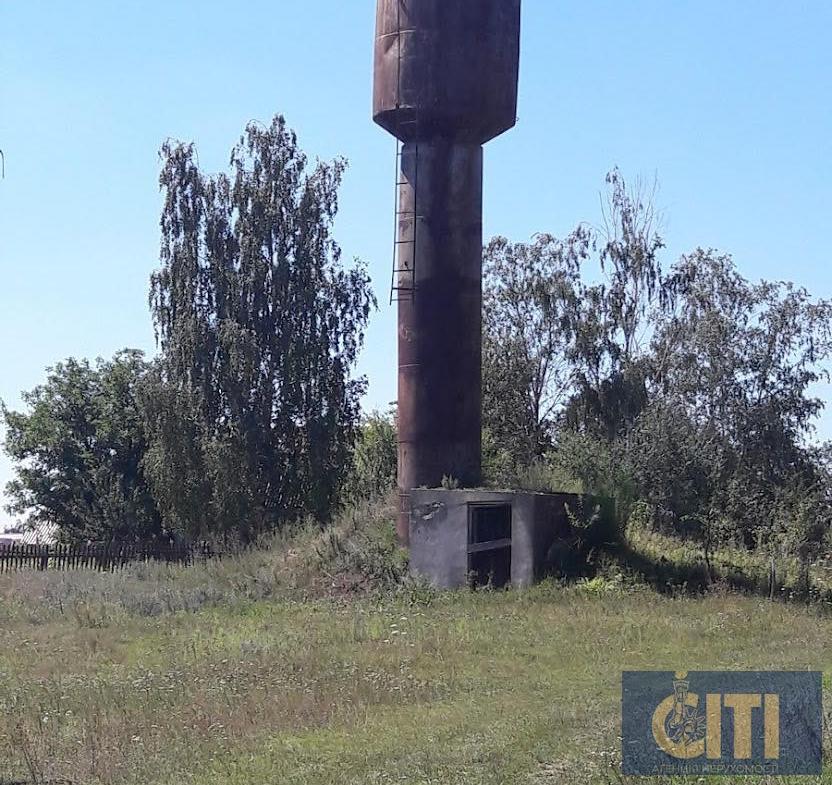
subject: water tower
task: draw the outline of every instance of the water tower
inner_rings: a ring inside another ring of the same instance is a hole
[[[397,528],[401,542],[408,542],[412,489],[439,487],[447,476],[464,488],[473,488],[481,483],[481,375],[483,144],[516,125],[521,0],[378,0],[375,49],[374,120],[398,139],[395,249],[391,298],[398,304],[398,402],[400,511]]]

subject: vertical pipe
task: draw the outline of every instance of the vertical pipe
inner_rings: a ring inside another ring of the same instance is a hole
[[[400,541],[406,545],[409,538],[409,490],[420,487],[438,487],[445,476],[454,478],[463,487],[476,487],[481,481],[481,361],[483,149],[481,145],[438,139],[405,144],[401,158],[399,240],[403,249],[415,238],[413,261],[415,291],[399,301],[398,328],[399,371],[398,376],[399,487],[400,507],[397,529]]]

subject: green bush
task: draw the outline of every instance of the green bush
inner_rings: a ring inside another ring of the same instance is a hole
[[[396,485],[398,451],[397,432],[394,418],[391,413],[384,414],[375,411],[362,418],[352,456],[352,467],[345,488],[345,500],[353,504],[385,497]]]

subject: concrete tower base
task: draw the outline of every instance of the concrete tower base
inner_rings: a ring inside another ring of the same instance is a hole
[[[583,505],[583,497],[571,494],[550,494],[473,490],[416,489],[411,492],[410,529],[411,573],[426,579],[437,588],[458,588],[473,584],[522,587],[531,585],[545,575],[550,551],[557,541],[568,538],[571,529],[565,505],[575,512]]]

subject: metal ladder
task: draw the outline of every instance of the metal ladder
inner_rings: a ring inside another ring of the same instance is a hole
[[[404,144],[397,140],[396,159],[396,178],[393,268],[390,302],[412,301],[416,294],[416,251],[419,216],[417,206],[418,182],[418,144],[414,145],[413,183],[405,177],[402,166],[404,153]],[[413,192],[413,210],[402,210],[401,191],[402,187],[411,187]]]
[[[402,168],[404,144],[397,138],[395,163],[396,169],[396,187],[394,205],[395,214],[393,264],[390,303],[401,301],[411,301],[415,299],[416,291],[416,254],[417,226],[419,218],[417,207],[419,150],[418,143],[414,143],[413,183],[409,182],[405,176]],[[402,0],[397,1],[397,28],[398,32],[397,53],[398,62],[396,107],[401,110],[402,90],[401,74],[402,70],[402,36],[404,32],[402,28]],[[402,210],[401,189],[407,186],[413,187],[413,210]],[[418,132],[418,114],[401,126],[410,126]]]

